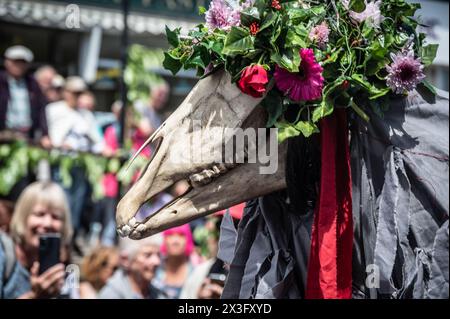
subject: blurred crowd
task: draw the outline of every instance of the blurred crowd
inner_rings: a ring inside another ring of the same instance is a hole
[[[122,189],[114,173],[106,173],[100,182],[106,195],[100,200],[92,202],[90,185],[83,167],[75,165],[69,169],[72,181],[70,187],[64,187],[58,167],[49,167],[49,177],[39,179],[30,175],[20,181],[9,196],[0,199],[0,298],[115,298],[119,299],[162,298],[220,298],[228,268],[217,257],[220,223],[223,212],[194,223],[174,228],[140,241],[118,238],[115,227],[115,208]],[[83,79],[77,76],[62,77],[52,66],[44,65],[31,74],[30,69],[34,54],[25,46],[12,46],[4,52],[4,70],[0,71],[0,132],[12,132],[47,150],[57,148],[69,156],[74,152],[87,152],[106,157],[116,156],[123,150],[120,117],[123,107],[120,101],[113,103],[111,110],[115,120],[104,126],[96,117],[96,99]],[[150,88],[149,99],[127,108],[126,121],[124,129],[125,140],[130,140],[129,153],[136,152],[144,142],[163,122],[162,112],[169,96],[169,85],[163,81]],[[52,233],[60,237],[59,262],[44,271],[39,263],[42,249],[41,236]],[[162,193],[144,205],[138,213],[138,217],[148,216],[188,189],[187,182],[176,183],[170,193]],[[149,159],[153,150],[150,146],[141,153]]]

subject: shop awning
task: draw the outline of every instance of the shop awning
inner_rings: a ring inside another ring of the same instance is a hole
[[[0,0],[0,20],[23,24],[77,31],[87,31],[98,25],[103,29],[105,33],[117,33],[123,30],[123,18],[120,10],[108,8],[83,5],[69,4],[61,2],[39,1],[7,0]],[[131,12],[128,19],[129,28],[131,32],[142,34],[146,33],[154,35],[165,35],[165,25],[172,29],[180,27],[184,30],[188,30],[194,27],[199,22],[180,17],[179,18],[146,13]],[[73,20],[77,10],[79,13],[79,25],[73,23],[78,17]],[[72,14],[69,21],[67,18]]]

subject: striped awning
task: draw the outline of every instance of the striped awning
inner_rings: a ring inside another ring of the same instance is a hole
[[[87,31],[98,25],[102,28],[105,33],[117,33],[123,30],[123,17],[121,11],[117,10],[83,5],[69,4],[65,4],[60,2],[42,1],[4,0],[0,0],[0,20],[17,23],[62,29],[74,31]],[[184,30],[189,30],[199,23],[182,18],[164,17],[160,15],[142,14],[131,12],[128,18],[128,23],[130,31],[140,34],[147,33],[154,35],[165,35],[165,25],[172,29],[180,27]]]

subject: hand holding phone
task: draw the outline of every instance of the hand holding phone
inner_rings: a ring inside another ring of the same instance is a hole
[[[210,278],[211,283],[214,283],[219,285],[223,287],[225,283],[227,277],[225,274],[221,273],[210,273],[208,276],[209,280]]]
[[[64,264],[60,263],[52,267],[43,273],[44,274],[39,275],[39,263],[35,262],[31,268],[30,277],[31,291],[26,298],[37,299],[43,299],[52,298],[60,296],[61,290],[64,284],[65,272]]]
[[[60,246],[61,238],[60,234],[52,233],[48,233],[50,234],[45,234],[40,236],[39,255],[39,274],[43,274],[47,270],[56,264],[60,263]]]
[[[211,273],[205,278],[197,294],[197,299],[219,299],[223,292],[226,276],[225,274]]]

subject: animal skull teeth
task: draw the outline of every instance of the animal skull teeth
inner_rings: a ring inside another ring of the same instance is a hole
[[[146,225],[142,224],[140,224],[136,227],[136,231],[140,233],[144,231],[146,229]]]
[[[130,219],[128,223],[128,224],[132,229],[137,223],[136,217],[135,219],[134,217]]]
[[[210,183],[219,176],[223,175],[233,168],[239,164],[233,163],[221,163],[219,164],[215,164],[209,169],[205,169],[199,173],[194,174],[188,177],[188,180],[193,188],[197,188],[206,185]],[[132,232],[143,233],[146,229],[146,225],[139,222],[134,217],[129,220],[127,224],[117,229],[118,232],[121,237],[128,237]],[[169,213],[173,214],[177,214],[177,210],[173,210]]]
[[[119,233],[122,237],[126,237],[131,233],[132,229],[129,225],[124,225]]]
[[[224,163],[215,165],[210,169],[205,169],[199,173],[194,174],[188,177],[190,183],[193,188],[197,188],[203,186],[204,186],[210,183],[216,178],[224,174],[230,170],[231,169],[237,166],[237,164],[233,164],[229,163],[223,164]]]

